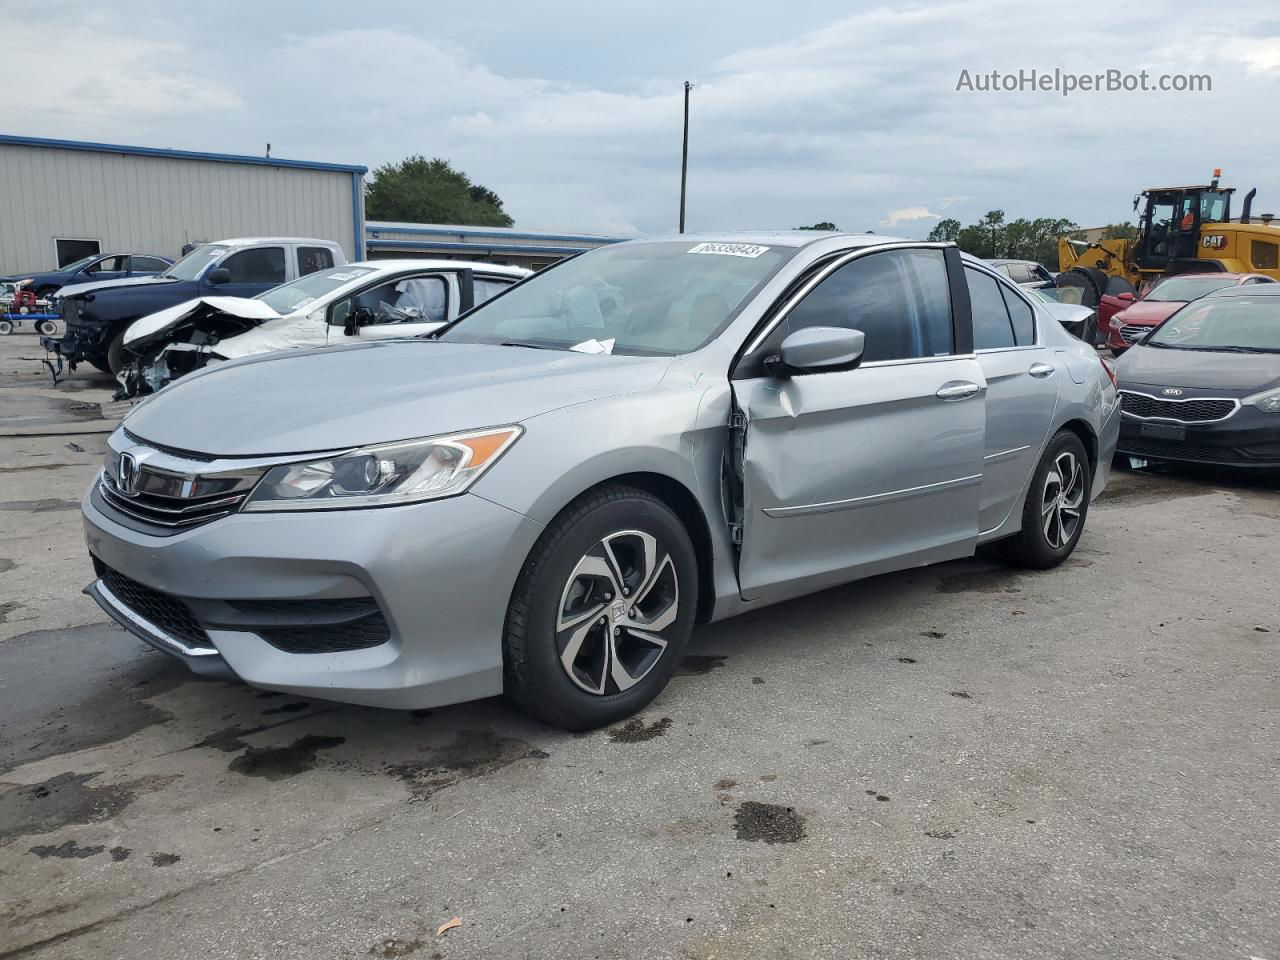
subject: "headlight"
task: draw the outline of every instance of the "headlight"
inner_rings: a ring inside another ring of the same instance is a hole
[[[1262,412],[1269,413],[1280,413],[1280,388],[1266,391],[1244,398],[1241,402],[1245,405],[1252,405]]]
[[[275,466],[266,473],[243,508],[248,511],[343,509],[397,505],[463,494],[523,433],[518,425],[494,429],[362,448],[332,457]]]

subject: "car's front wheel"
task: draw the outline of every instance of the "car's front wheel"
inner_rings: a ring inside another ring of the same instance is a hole
[[[692,543],[678,516],[657,497],[633,487],[612,485],[589,492],[570,504],[543,532],[521,572],[509,603],[504,640],[504,676],[506,692],[522,709],[550,723],[570,729],[587,729],[607,724],[637,712],[658,696],[673,674],[691,633],[697,605],[697,565]]]
[[[1021,532],[999,543],[1005,559],[1020,566],[1036,569],[1047,569],[1058,565],[1070,555],[1082,534],[1090,501],[1092,472],[1083,443],[1074,432],[1063,429],[1053,437],[1035,471],[1024,507]]]

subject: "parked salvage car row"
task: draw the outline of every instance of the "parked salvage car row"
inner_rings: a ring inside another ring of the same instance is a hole
[[[119,333],[126,390],[145,395],[110,438],[107,460],[82,507],[96,578],[89,592],[119,624],[202,673],[237,677],[264,688],[385,707],[423,708],[506,692],[532,714],[568,728],[594,727],[633,713],[655,698],[673,674],[694,623],[718,620],[860,577],[967,556],[992,543],[1013,563],[1044,569],[1062,562],[1079,542],[1091,501],[1105,486],[1120,426],[1120,401],[1111,372],[1093,348],[1065,332],[1052,308],[951,244],[794,232],[678,237],[620,243],[588,252],[535,275],[460,261],[340,264],[305,271],[293,254],[311,241],[253,241],[202,247],[150,285],[158,298],[178,284],[195,293]],[[268,246],[298,276],[252,297],[225,297],[227,260]],[[73,329],[101,300],[127,302],[142,286],[91,291],[68,316],[70,341],[100,346],[123,305]]]

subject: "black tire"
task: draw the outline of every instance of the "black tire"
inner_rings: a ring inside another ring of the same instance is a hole
[[[105,355],[106,366],[105,371],[114,376],[119,373],[124,364],[123,343],[126,331],[122,330],[112,338]],[[94,365],[101,369],[105,369],[95,361]]]
[[[504,684],[507,695],[524,711],[549,723],[571,730],[591,729],[628,717],[649,704],[664,688],[675,671],[692,630],[697,608],[697,563],[690,537],[677,515],[655,496],[635,488],[615,483],[586,493],[566,507],[541,535],[527,559],[509,601],[504,634]],[[628,569],[627,558],[639,558],[647,535],[656,542],[653,567],[659,571],[647,590],[628,599],[613,597],[617,576],[582,572],[594,553],[602,558],[606,540],[624,573],[622,583],[629,598],[640,573]],[[670,614],[674,620],[660,631],[665,647],[637,639],[635,631],[651,614],[655,623]],[[631,685],[621,690],[609,667],[614,650],[620,651],[617,661]],[[575,636],[584,630],[577,657],[566,667],[561,658]],[[600,690],[589,692],[585,684],[594,684],[598,673]],[[626,662],[636,667],[637,680]]]
[[[14,325],[12,321],[8,319],[0,319],[0,336],[7,336],[13,333]]]
[[[1092,470],[1084,445],[1076,433],[1063,429],[1053,437],[1034,473],[1022,514],[1022,527],[1019,533],[999,542],[1001,554],[1008,563],[1032,569],[1049,569],[1062,563],[1073,551],[1083,531],[1090,502]],[[1072,457],[1078,468],[1078,476],[1072,476],[1063,502],[1046,514],[1044,505],[1063,491],[1062,479],[1059,474],[1066,457]]]
[[[55,334],[57,330],[57,326],[54,321],[45,319],[36,322],[35,327],[37,334],[44,336],[51,336]]]

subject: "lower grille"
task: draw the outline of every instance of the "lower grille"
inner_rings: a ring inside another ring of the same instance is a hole
[[[235,601],[230,604],[248,620],[261,624],[238,629],[250,629],[276,648],[288,653],[302,654],[347,652],[375,647],[390,641],[390,627],[373,597],[323,600]]]
[[[1237,401],[1230,399],[1194,399],[1179,401],[1162,399],[1131,391],[1121,391],[1122,411],[1133,416],[1149,419],[1162,419],[1188,423],[1216,421],[1226,419],[1237,410]]]
[[[97,574],[111,592],[136,615],[190,647],[211,650],[215,649],[206,632],[195,619],[188,607],[181,600],[145,586],[123,575],[95,559],[95,567]]]
[[[1249,461],[1234,448],[1200,446],[1178,442],[1146,439],[1126,439],[1120,441],[1120,452],[1133,456],[1177,460],[1220,463],[1244,463]]]

